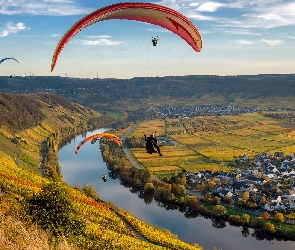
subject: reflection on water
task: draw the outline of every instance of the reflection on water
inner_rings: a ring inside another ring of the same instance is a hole
[[[111,173],[107,168],[102,158],[98,142],[94,144],[89,143],[84,144],[77,156],[74,156],[74,151],[78,143],[84,138],[91,135],[104,132],[107,129],[101,129],[76,137],[59,150],[59,161],[64,179],[71,186],[77,184],[81,186],[88,184],[94,186],[102,199],[113,202],[116,206],[129,211],[134,215],[154,226],[167,229],[184,241],[192,244],[197,243],[205,249],[212,249],[215,247],[225,250],[249,250],[263,249],[274,250],[291,250],[295,249],[295,242],[287,241],[279,241],[272,238],[252,229],[238,226],[232,226],[227,222],[203,217],[196,213],[175,205],[155,201],[151,195],[144,194],[142,191],[133,188],[121,182],[116,172]],[[103,174],[107,174],[108,182],[103,182],[100,177]]]

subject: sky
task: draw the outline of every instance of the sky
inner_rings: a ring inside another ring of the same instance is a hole
[[[53,72],[50,69],[53,54],[59,41],[67,30],[80,19],[91,12],[108,5],[119,2],[110,0],[0,0],[0,58],[12,57],[20,61],[6,60],[0,64],[0,76],[62,76],[82,78],[125,78],[176,75],[233,75],[278,74],[295,73],[295,0],[221,0],[217,1],[197,0],[179,0],[139,1],[154,3],[174,9],[184,15],[192,21],[199,31],[202,37],[203,45],[201,52],[196,52],[183,40],[178,36],[161,27],[141,22],[122,20],[109,20],[93,24],[79,32],[63,49]],[[157,36],[159,40],[157,47],[152,47],[151,38]]]

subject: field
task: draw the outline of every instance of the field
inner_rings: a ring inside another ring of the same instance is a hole
[[[192,151],[183,146],[162,146],[161,149],[162,157],[158,156],[158,154],[147,154],[144,148],[132,148],[131,150],[134,155],[140,163],[150,170],[157,173],[164,172],[175,173],[175,171],[180,172],[182,167],[186,164],[184,159],[197,159],[198,156]]]
[[[119,120],[124,116],[122,112],[107,112],[107,114],[117,120]]]
[[[132,134],[132,136],[138,137],[142,137],[142,139],[145,133],[148,137],[151,133],[155,133],[156,130],[156,136],[160,136],[165,135],[164,126],[164,120],[151,120],[140,124]]]
[[[142,131],[166,131],[166,136],[172,138],[176,141],[174,146],[162,146],[161,151],[164,157],[160,157],[156,154],[151,155],[147,154],[143,148],[132,148],[131,150],[140,163],[145,166],[156,174],[171,174],[185,170],[192,172],[196,172],[200,170],[235,170],[228,166],[235,161],[238,157],[245,154],[249,157],[254,157],[259,154],[265,152],[272,154],[275,152],[282,152],[286,155],[290,154],[295,151],[295,123],[291,121],[267,117],[260,113],[253,113],[249,114],[216,117],[214,116],[206,116],[180,120],[178,119],[168,119],[164,122],[160,120],[154,120],[141,123],[135,131],[129,136],[142,137]]]

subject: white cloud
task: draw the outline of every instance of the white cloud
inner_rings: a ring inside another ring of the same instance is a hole
[[[242,45],[251,45],[255,42],[247,40],[246,40],[238,40],[234,42]]]
[[[97,35],[95,36],[88,36],[86,37],[92,39],[96,39],[99,38],[97,39],[106,38],[111,38],[111,36],[107,35]]]
[[[90,12],[91,10],[87,8],[80,6],[73,0],[0,0],[0,15],[15,15],[19,14],[42,15],[48,15],[57,16],[70,15],[85,14]]]
[[[88,40],[81,40],[77,42],[79,42],[83,45],[87,45],[92,46],[100,45],[113,46],[118,45],[124,43],[120,41],[114,41],[110,39],[112,37],[107,35],[104,35],[100,36],[91,36],[87,38],[92,38]]]
[[[202,35],[206,34],[210,34],[215,33],[215,32],[207,30],[201,30],[199,31]]]
[[[282,40],[272,40],[262,39],[261,41],[268,44],[268,45],[275,46],[281,44],[282,44]]]
[[[30,28],[25,25],[24,23],[20,22],[19,22],[15,24],[11,22],[8,22],[5,26],[4,28],[0,28],[0,37],[4,37],[9,35],[11,34],[15,34],[21,31],[29,30]]]
[[[223,33],[229,34],[244,35],[261,35],[261,33],[256,32],[252,31],[249,29],[245,29],[241,28],[241,29],[236,28],[228,29],[220,28],[219,31]]]
[[[50,37],[60,37],[62,35],[58,34],[54,34],[50,35]]]
[[[163,0],[158,2],[158,4],[165,5],[178,11],[191,19],[198,20],[204,20],[213,21],[208,25],[217,25],[223,27],[246,28],[270,29],[270,28],[295,25],[295,4],[294,0],[221,0],[217,1],[197,0]]]
[[[154,29],[148,28],[150,29],[145,29],[146,31],[153,32],[161,32],[165,33],[170,32],[168,30],[163,28],[164,29]]]
[[[206,2],[204,3],[199,5],[196,9],[197,11],[212,12],[216,12],[220,7],[224,6],[224,4],[216,2]]]

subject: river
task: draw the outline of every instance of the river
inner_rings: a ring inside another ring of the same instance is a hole
[[[250,229],[242,235],[242,227],[231,226],[228,222],[221,225],[201,216],[194,218],[187,218],[182,212],[165,207],[152,200],[149,204],[146,199],[140,198],[142,194],[122,185],[121,181],[117,178],[112,177],[103,160],[99,146],[99,141],[94,144],[88,143],[84,144],[79,151],[77,156],[74,155],[74,151],[77,145],[84,137],[80,135],[70,141],[59,150],[59,161],[64,179],[70,186],[78,185],[82,187],[86,184],[89,184],[96,188],[99,195],[103,200],[112,202],[118,207],[128,211],[132,214],[144,221],[154,226],[167,229],[184,241],[191,244],[196,243],[203,247],[206,250],[211,250],[215,247],[225,250],[257,250],[265,249],[270,250],[291,250],[295,249],[295,242],[291,241],[279,241],[274,239],[264,240],[258,240],[259,237],[254,235],[254,230]],[[103,132],[107,129],[99,129],[88,133],[85,135],[87,136]],[[100,176],[107,173],[108,182],[103,182]]]

